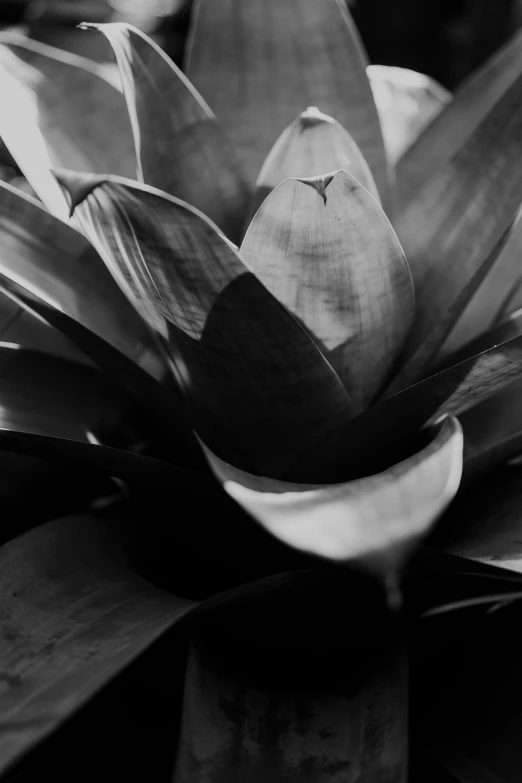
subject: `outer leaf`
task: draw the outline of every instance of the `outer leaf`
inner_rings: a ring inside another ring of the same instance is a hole
[[[190,406],[196,429],[221,455],[255,471],[277,475],[293,460],[313,431],[319,433],[345,419],[349,413],[348,398],[337,376],[308,336],[247,268],[233,248],[206,218],[186,204],[162,192],[118,178],[94,179],[61,173],[60,181],[69,193],[81,225],[106,262],[113,275],[168,346],[175,376]]]
[[[264,163],[256,183],[256,190],[252,212],[255,212],[269,193],[284,180],[291,177],[297,178],[312,177],[323,175],[342,169],[348,172],[366,188],[380,204],[378,192],[370,170],[361,152],[348,132],[343,129],[334,119],[324,114],[314,107],[310,107],[302,113],[283,132],[274,145]]]
[[[192,602],[158,590],[141,579],[130,569],[124,543],[128,536],[116,522],[85,516],[61,519],[35,529],[6,545],[0,549],[1,634],[6,641],[0,649],[2,680],[0,687],[0,771],[4,771],[18,758],[59,725],[193,607]]]
[[[208,454],[211,466],[227,492],[271,533],[290,546],[341,563],[355,562],[377,572],[388,581],[392,581],[412,548],[429,529],[457,492],[461,476],[463,441],[461,429],[456,419],[447,419],[429,445],[417,454],[383,473],[343,484],[324,486],[291,484],[250,475]]]
[[[522,74],[522,33],[518,32],[507,44],[461,85],[455,94],[453,100],[427,127],[415,143],[398,162],[397,171],[397,185],[400,204],[405,205],[414,200],[426,182],[437,173],[441,166],[455,155],[482,123],[491,110]]]
[[[379,65],[369,65],[366,70],[370,82],[380,121],[388,160],[395,165],[406,151],[416,140],[425,127],[429,125],[452,99],[451,93],[430,77],[412,70],[393,66]]]
[[[417,317],[406,352],[404,368],[392,389],[402,388],[417,379],[434,356],[491,268],[501,246],[505,240],[522,202],[522,175],[518,163],[522,150],[522,79],[521,75],[464,145],[432,178],[400,217],[395,226],[412,270],[417,298]]]
[[[115,284],[98,255],[82,235],[48,213],[37,201],[6,184],[0,182],[0,284],[7,287],[11,281],[46,304],[49,309],[65,315],[105,340],[157,378],[163,374],[163,365],[148,329]]]
[[[130,126],[122,94],[107,78],[103,68],[89,60],[10,33],[2,33],[0,37],[0,99],[5,108],[0,117],[0,135],[25,176],[49,211],[64,219],[67,215],[67,205],[59,188],[50,173],[51,168],[62,167],[99,173],[111,173],[135,177],[136,165]]]
[[[516,396],[517,381],[522,375],[522,347],[521,318],[510,321],[473,343],[468,354],[460,357],[457,363],[419,383],[379,403],[320,440],[310,443],[309,449],[293,467],[288,475],[304,475],[308,481],[313,477],[306,463],[317,450],[323,454],[322,471],[318,474],[326,480],[329,475],[344,479],[347,475],[362,476],[400,459],[422,427],[433,424],[443,415],[460,415],[477,406],[505,389],[510,398]],[[489,419],[479,414],[476,418],[478,435],[485,433]],[[509,426],[509,413],[504,424]]]
[[[414,316],[414,295],[410,272],[400,245],[386,216],[374,198],[348,173],[340,171],[333,175],[306,180],[289,179],[282,183],[267,197],[250,225],[240,251],[245,261],[272,293],[303,323],[341,378],[350,396],[355,410],[359,411],[370,402],[386,378],[395,359],[403,345]]]
[[[251,0],[248,4],[229,1],[216,3],[212,0],[199,0],[196,5],[188,69],[189,78],[211,104],[224,128],[238,148],[251,181],[255,181],[268,152],[288,124],[308,106],[314,105],[335,118],[355,139],[369,165],[384,203],[388,200],[388,173],[381,132],[373,98],[365,72],[366,61],[358,35],[344,4],[339,0]]]
[[[230,144],[225,137],[212,112],[187,79],[156,43],[138,30],[126,24],[93,25],[106,36],[112,46],[119,66],[124,93],[131,120],[137,159],[139,179],[186,201],[202,211],[234,240],[240,236],[249,199],[249,192]],[[106,172],[118,174],[118,170]]]

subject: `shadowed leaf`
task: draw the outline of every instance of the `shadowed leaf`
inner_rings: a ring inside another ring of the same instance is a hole
[[[127,24],[87,25],[100,30],[107,38],[112,46],[119,66],[123,88],[132,124],[140,180],[180,198],[201,210],[232,239],[238,240],[243,225],[250,194],[239,168],[233,148],[225,137],[212,112],[178,68],[155,43],[140,31]],[[117,175],[121,172],[106,171]]]
[[[280,184],[265,200],[251,223],[240,250],[242,258],[268,288],[308,330],[343,382],[357,412],[369,403],[382,384],[401,349],[413,319],[415,303],[410,271],[399,243],[385,214],[369,192],[347,173],[340,171],[333,175],[306,180],[289,179]]]
[[[98,173],[111,173],[134,177],[136,169],[130,126],[123,96],[105,76],[105,69],[89,60],[11,33],[0,33],[0,98],[4,108],[0,117],[0,135],[28,181],[49,210],[63,219],[67,219],[67,210],[63,195],[50,173],[50,168],[61,167]]]
[[[397,167],[397,187],[400,204],[405,206],[416,197],[428,179],[435,175],[443,163],[451,159],[466,142],[468,138],[483,122],[488,113],[522,74],[522,34],[519,32],[498,52],[464,82],[455,93],[453,100],[427,127],[418,139],[399,160]]]
[[[370,170],[361,152],[349,134],[332,118],[327,116],[314,107],[310,107],[302,113],[284,131],[274,145],[264,163],[256,183],[256,191],[251,212],[255,212],[269,193],[284,180],[291,177],[298,178],[308,178],[327,174],[341,169],[346,171],[357,180],[380,202],[378,192]]]
[[[431,123],[434,119],[452,99],[451,93],[430,77],[409,69],[384,65],[370,65],[366,68],[380,121],[388,160],[395,166],[404,153],[416,140],[424,128]]]
[[[194,12],[194,25],[187,70],[189,77],[211,105],[223,127],[238,148],[250,179],[254,182],[271,147],[289,123],[308,106],[314,105],[337,120],[352,136],[368,162],[384,204],[388,201],[388,173],[379,121],[365,70],[366,60],[355,28],[344,3],[338,0],[249,0],[248,4],[229,1],[216,3],[212,0],[198,0]]]
[[[518,164],[522,150],[522,73],[478,128],[452,158],[443,165],[396,221],[395,226],[412,270],[417,300],[417,316],[405,354],[404,366],[391,389],[398,390],[418,379],[435,355],[493,265],[515,219],[522,201],[522,173]]]
[[[109,178],[102,182],[63,173],[58,176],[65,190],[69,192],[78,220],[114,275],[163,342],[170,356],[173,373],[190,407],[196,429],[220,455],[254,471],[277,475],[293,460],[313,432],[318,433],[349,416],[349,401],[340,381],[306,333],[245,266],[234,249],[201,213],[160,191],[117,178]]]
[[[60,519],[39,527],[0,548],[1,623],[4,642],[0,651],[2,676],[0,682],[0,770],[4,771],[39,741],[54,730],[193,607],[194,603],[154,588],[130,570],[127,551],[129,532],[120,520],[80,516]]]
[[[342,484],[323,486],[293,484],[250,475],[223,462],[207,451],[210,464],[227,492],[276,537],[292,547],[341,563],[358,563],[376,572],[387,581],[395,576],[413,547],[429,529],[457,492],[462,470],[462,431],[456,419],[447,419],[429,445],[409,459],[380,474]]]

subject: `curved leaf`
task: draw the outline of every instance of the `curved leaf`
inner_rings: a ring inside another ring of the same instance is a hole
[[[50,172],[50,168],[63,167],[96,173],[111,173],[135,177],[136,167],[130,125],[122,94],[106,76],[106,70],[90,60],[11,33],[2,33],[0,37],[0,98],[4,107],[0,119],[0,135],[25,176],[49,211],[64,219],[67,215],[66,203]]]
[[[242,258],[268,288],[308,330],[345,385],[356,413],[368,405],[386,378],[403,345],[414,316],[415,303],[410,271],[396,236],[382,209],[364,187],[346,172],[340,171],[332,175],[305,180],[289,179],[280,184],[265,200],[251,223],[240,250]]]
[[[399,160],[397,166],[397,188],[400,204],[404,206],[416,199],[419,192],[428,180],[435,175],[443,164],[454,156],[485,119],[487,115],[522,74],[522,33],[518,31],[507,44],[469,77],[457,90],[452,101],[426,128],[418,139]]]
[[[231,245],[204,216],[183,202],[151,188],[118,178],[101,179],[61,173],[58,178],[69,195],[80,224],[101,254],[113,275],[157,333],[169,354],[173,373],[187,400],[196,430],[222,455],[253,470],[277,475],[293,460],[311,434],[334,426],[349,415],[349,401],[340,381],[307,334],[246,267]]]
[[[128,301],[115,284],[98,255],[82,235],[48,213],[37,201],[4,183],[0,183],[0,277],[3,286],[9,286],[9,281],[45,303],[48,309],[66,315],[109,343],[157,378],[163,374],[164,367],[149,331]]]
[[[206,450],[210,464],[226,491],[271,533],[290,546],[340,563],[357,563],[376,572],[387,581],[392,581],[413,547],[430,528],[457,492],[461,476],[463,441],[461,429],[455,418],[445,421],[429,445],[413,456],[383,473],[343,484],[324,486],[299,485],[253,476],[223,462]]]
[[[130,25],[113,23],[98,25],[85,25],[99,30],[106,36],[113,48],[120,71],[121,79],[133,130],[139,179],[145,183],[163,190],[189,203],[202,211],[234,240],[240,236],[250,195],[235,157],[233,148],[225,137],[212,112],[186,78],[154,41]],[[117,175],[121,172],[106,171]]]
[[[522,203],[522,173],[518,164],[522,151],[522,73],[465,143],[438,171],[401,215],[395,225],[412,271],[417,299],[417,316],[405,354],[404,366],[392,389],[397,390],[418,379],[435,355],[497,259]]]
[[[433,122],[435,118],[452,99],[451,93],[429,76],[406,68],[384,65],[369,65],[366,69],[380,121],[388,160],[395,165],[405,152],[415,141],[426,126]]]
[[[384,204],[388,202],[388,174],[383,142],[375,105],[365,71],[366,61],[358,35],[344,3],[338,0],[249,0],[248,6],[231,0],[217,3],[212,0],[198,0],[194,12],[194,25],[187,70],[190,79],[210,103],[223,127],[239,150],[250,179],[254,182],[271,147],[290,122],[308,106],[315,105],[338,121],[353,137],[368,162]]]
[[[283,132],[270,151],[258,177],[251,211],[253,214],[273,189],[287,178],[308,178],[327,174],[341,169],[346,171],[363,185],[380,204],[379,195],[370,170],[361,152],[348,132],[343,129],[335,120],[319,111],[316,107],[311,107],[301,113]]]
[[[38,527],[0,548],[1,633],[6,642],[0,648],[0,771],[5,772],[12,763],[54,730],[193,607],[195,603],[160,590],[147,583],[131,570],[127,551],[129,532],[124,520],[80,516],[60,519]]]

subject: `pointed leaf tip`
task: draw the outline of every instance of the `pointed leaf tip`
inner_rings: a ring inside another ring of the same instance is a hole
[[[59,169],[57,170],[51,170],[51,172],[64,192],[70,203],[70,211],[69,215],[71,218],[77,206],[85,200],[93,191],[97,187],[108,179],[105,175],[97,175],[66,170],[67,169]]]

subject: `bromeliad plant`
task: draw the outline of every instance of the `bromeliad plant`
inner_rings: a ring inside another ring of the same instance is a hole
[[[89,516],[35,525],[108,490],[100,475],[114,477],[137,504],[148,491],[178,498],[177,522],[166,512],[164,528],[179,525],[180,492],[199,547],[220,566],[242,559],[241,567],[220,588],[297,563],[238,512],[241,507],[278,541],[299,552],[369,572],[385,583],[391,605],[398,605],[400,574],[408,556],[456,495],[464,465],[466,481],[519,454],[521,423],[515,407],[522,367],[522,339],[517,318],[498,326],[515,308],[520,277],[518,212],[522,202],[522,39],[516,39],[450,100],[446,92],[421,75],[367,64],[344,5],[332,0],[249,0],[243,3],[200,0],[196,7],[185,76],[147,36],[124,24],[98,25],[114,52],[120,75],[80,58],[3,33],[0,46],[0,136],[38,198],[3,183],[0,190],[0,323],[1,329],[0,446],[13,482],[46,498],[41,516],[22,524],[33,529],[2,547],[3,599],[13,645],[2,652],[8,677],[0,703],[10,727],[1,755],[4,769],[194,606],[190,599],[213,592],[206,584],[183,600],[144,584],[128,565],[122,572],[104,553],[121,529]],[[184,731],[176,780],[218,780],[216,737],[197,740]],[[405,779],[401,720],[378,752],[351,748],[343,763],[371,775],[393,767]],[[201,680],[201,655],[195,652],[187,703],[199,703],[191,688]],[[67,492],[55,487],[64,459],[77,483]],[[54,708],[28,733],[15,726],[50,705]],[[369,710],[370,696],[341,721],[345,730]],[[321,780],[330,780],[319,760],[330,751],[308,749]],[[287,757],[264,772],[273,781],[291,763]],[[255,754],[243,749],[247,759],[236,778],[247,781]],[[218,510],[218,521],[201,527],[202,508]],[[28,698],[16,699],[14,683],[23,682]],[[77,465],[98,478],[78,481]],[[29,630],[37,621],[39,630],[28,647]],[[481,404],[488,413],[487,427],[481,427]],[[115,622],[103,628],[102,618],[108,611]],[[6,539],[23,531],[13,522]]]

